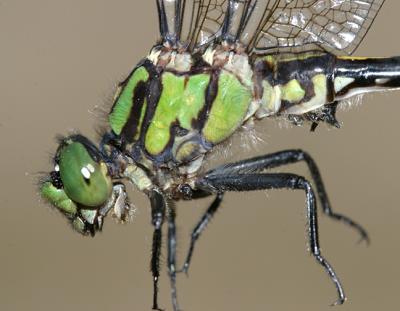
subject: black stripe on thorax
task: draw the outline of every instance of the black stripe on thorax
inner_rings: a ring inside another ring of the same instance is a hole
[[[148,61],[144,65],[146,69],[149,73],[149,78],[146,87],[146,92],[145,97],[146,95],[147,105],[146,110],[140,130],[140,135],[138,140],[137,145],[144,146],[145,136],[147,131],[154,116],[156,109],[158,103],[162,92],[161,74],[162,74],[161,70],[155,66],[152,62]]]
[[[211,75],[209,84],[207,87],[205,93],[205,103],[204,107],[200,111],[196,119],[192,119],[192,128],[201,132],[207,120],[209,113],[216,98],[218,93],[218,86],[219,78],[221,70],[219,69],[215,69],[210,73]]]
[[[146,82],[140,81],[136,86],[132,94],[132,108],[129,115],[128,119],[125,125],[122,130],[121,135],[127,143],[132,143],[137,132],[138,132],[139,128],[138,129],[141,113],[144,105],[147,89]]]
[[[150,154],[146,151],[145,144],[146,134],[156,112],[161,95],[163,91],[162,78],[163,73],[168,72],[172,73],[177,76],[186,76],[188,81],[190,76],[203,73],[211,75],[210,81],[205,91],[205,105],[200,111],[197,117],[192,119],[192,129],[199,131],[199,144],[208,149],[211,148],[200,138],[201,132],[206,122],[208,114],[217,95],[220,69],[214,69],[200,58],[195,59],[194,63],[190,71],[180,72],[155,66],[152,63],[147,65],[146,68],[150,74],[146,91],[147,106],[144,118],[140,130],[140,136],[137,142],[133,145],[132,155],[134,159],[139,159],[144,154],[157,166],[173,161],[172,148],[177,137],[185,136],[189,130],[182,128],[177,120],[170,125],[170,139],[162,152],[157,155]]]

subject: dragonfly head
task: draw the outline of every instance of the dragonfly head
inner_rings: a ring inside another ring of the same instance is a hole
[[[93,235],[102,228],[102,220],[110,208],[110,201],[113,196],[113,184],[106,161],[96,146],[83,136],[79,135],[73,135],[61,139],[54,158],[54,169],[45,177],[40,186],[40,192],[43,198],[60,211],[69,219],[74,229],[79,232],[85,235]]]

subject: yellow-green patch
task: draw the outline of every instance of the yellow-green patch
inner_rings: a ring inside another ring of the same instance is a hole
[[[282,93],[282,100],[285,100],[294,103],[300,102],[304,97],[305,95],[305,90],[304,90],[296,79],[292,79],[286,84],[281,87]]]
[[[259,118],[263,118],[264,117],[275,113],[279,110],[281,102],[281,90],[279,86],[272,87],[272,85],[265,80],[263,80],[262,84],[263,90],[263,94],[261,102],[260,108],[257,112],[256,116]]]
[[[323,74],[316,74],[312,79],[314,90],[315,95],[309,101],[305,102],[289,107],[286,111],[286,113],[295,114],[301,114],[317,109],[321,107],[327,103],[327,77]]]
[[[162,85],[163,87],[161,96],[156,108],[156,110],[146,134],[145,141],[145,147],[148,152],[153,155],[157,155],[164,150],[170,139],[170,127],[173,122],[178,121],[180,126],[185,129],[190,130],[192,125],[192,120],[196,119],[200,110],[204,107],[205,101],[205,93],[210,81],[210,75],[206,74],[201,74],[189,76],[178,76],[169,72],[165,72],[162,76]]]
[[[179,162],[184,162],[192,159],[193,155],[198,151],[199,147],[198,143],[197,143],[193,141],[188,141],[190,142],[186,142],[181,145],[176,152],[175,159]]]
[[[147,81],[149,77],[148,71],[143,67],[138,67],[135,71],[130,78],[128,82],[123,89],[121,93],[113,107],[113,109],[109,116],[109,122],[112,129],[115,134],[119,135],[124,127],[129,118],[133,103],[134,91],[138,83]]]
[[[42,197],[49,201],[49,202],[62,211],[67,214],[72,216],[76,214],[77,212],[77,208],[75,204],[66,194],[63,189],[57,189],[57,188],[53,186],[51,182],[46,182],[41,185],[40,191],[42,196]]]
[[[262,102],[262,106],[268,107],[270,111],[271,109],[270,104],[273,100],[274,92],[273,88],[270,83],[266,82],[268,81],[263,80],[262,83],[263,91]]]
[[[219,78],[218,87],[218,93],[214,101],[206,123],[203,129],[203,134],[206,140],[214,144],[216,144],[228,138],[241,124],[246,114],[252,98],[252,93],[249,89],[242,85],[238,79],[234,75],[224,71],[222,71]]]
[[[140,136],[141,130],[142,125],[145,114],[147,107],[147,101],[145,98],[141,112],[140,118],[139,120],[138,129],[134,137],[134,140],[138,140]]]
[[[267,55],[267,56],[260,58],[262,59],[267,62],[267,63],[272,69],[274,72],[276,69],[276,68],[278,61],[277,57],[272,55]]]

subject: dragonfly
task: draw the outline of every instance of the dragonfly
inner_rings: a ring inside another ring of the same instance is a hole
[[[265,119],[286,119],[296,124],[309,122],[312,131],[322,122],[339,128],[336,111],[343,101],[358,94],[400,88],[400,57],[372,58],[351,56],[366,35],[385,0],[156,0],[159,22],[160,40],[118,86],[108,118],[108,128],[97,145],[84,136],[76,133],[61,138],[53,160],[53,169],[40,181],[40,194],[67,218],[73,229],[86,236],[93,236],[102,229],[105,217],[110,214],[121,221],[127,221],[132,206],[126,192],[126,184],[130,184],[149,197],[153,230],[151,261],[153,288],[152,310],[161,310],[158,300],[163,227],[167,225],[167,268],[170,281],[172,306],[175,311],[179,310],[176,280],[179,272],[188,272],[197,241],[221,205],[226,191],[246,192],[256,190],[287,189],[303,191],[306,197],[307,231],[309,249],[316,261],[329,276],[337,292],[336,304],[343,304],[347,299],[336,271],[320,251],[317,204],[325,215],[356,230],[362,239],[368,242],[368,234],[362,226],[348,217],[335,212],[332,208],[317,164],[308,153],[300,149],[285,150],[222,165],[210,170],[204,169],[208,157],[238,133]],[[192,231],[190,244],[183,267],[178,267],[176,257],[177,244],[176,231],[177,202],[200,199],[213,196],[213,201]],[[298,162],[306,163],[311,179],[292,173],[279,173],[270,170]]]

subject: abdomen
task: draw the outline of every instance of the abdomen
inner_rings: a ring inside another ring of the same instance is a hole
[[[338,57],[324,52],[306,52],[308,53],[293,54],[271,55],[260,57],[255,61],[254,69],[257,83],[261,91],[260,98],[260,107],[256,113],[257,118],[276,115],[300,115],[317,111],[325,105],[348,98],[354,95],[400,87],[400,57],[384,58],[376,58]]]

